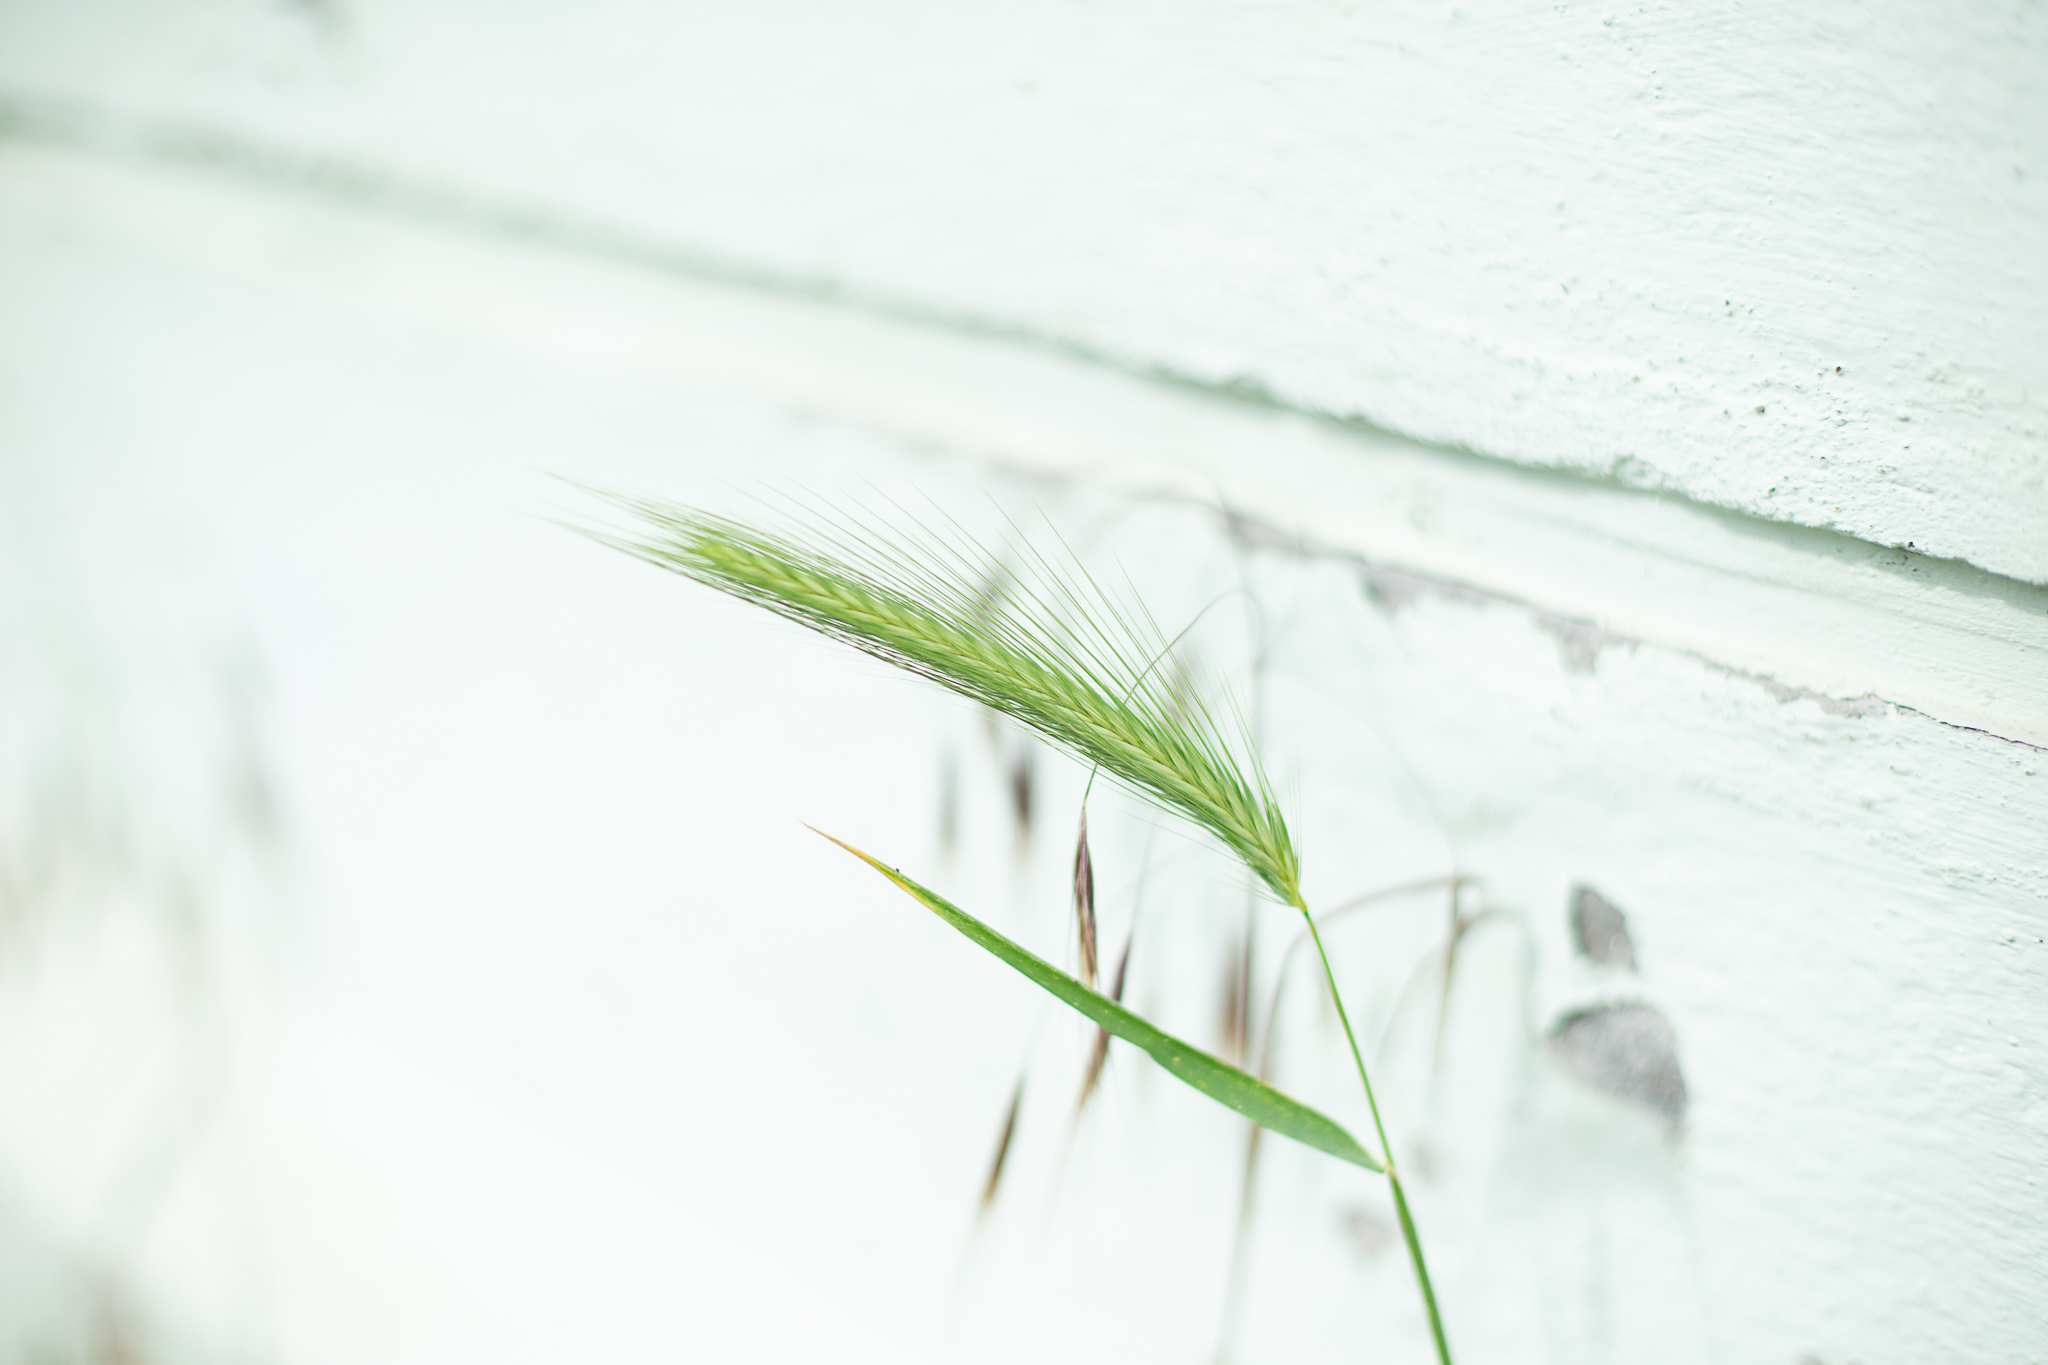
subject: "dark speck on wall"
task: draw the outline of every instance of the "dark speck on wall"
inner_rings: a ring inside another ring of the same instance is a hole
[[[1593,962],[1636,970],[1636,956],[1624,913],[1590,887],[1580,886],[1574,889],[1570,913],[1574,947],[1579,955]]]

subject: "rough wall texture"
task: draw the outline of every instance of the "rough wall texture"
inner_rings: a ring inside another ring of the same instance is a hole
[[[252,1005],[187,1128],[161,1125],[178,965],[82,932],[53,976],[0,975],[0,1254],[81,1244],[218,1354],[333,1361],[816,1358],[821,1331],[847,1359],[1210,1360],[1220,1338],[1242,1130],[1131,1065],[1073,1141],[1064,1104],[1083,1047],[893,896],[807,854],[806,818],[886,851],[1052,956],[1062,945],[1063,839],[1083,775],[1040,757],[1036,843],[1015,828],[1017,746],[978,723],[559,533],[534,468],[717,499],[736,471],[824,488],[911,484],[956,509],[1048,510],[1083,553],[1129,566],[1168,621],[1239,589],[1198,639],[1212,662],[1260,676],[1260,719],[1292,794],[1319,904],[1415,878],[1470,878],[1461,899],[1403,898],[1334,930],[1435,1256],[1461,1362],[2037,1362],[2048,1253],[2048,1018],[2038,1006],[2048,931],[2048,591],[2042,496],[2039,9],[1543,10],[729,9],[220,4],[0,6],[0,407],[10,690],[0,740],[78,789],[1,773],[0,867],[15,910],[50,892],[32,857],[52,810],[89,832],[164,813],[165,874],[133,897],[175,927],[215,900],[294,910],[289,999]],[[1238,1361],[1427,1357],[1380,1189],[1275,1149],[1234,1339]],[[1111,940],[1150,896],[1132,998],[1204,1041],[1247,907],[1198,847],[1105,809],[1096,845]],[[1287,1085],[1359,1123],[1329,1022],[1298,989],[1282,1018]],[[1012,1185],[962,1265],[963,1225],[1021,1055],[1035,1077]],[[210,819],[246,795],[243,769],[267,776],[278,887],[248,876]],[[49,1353],[6,1286],[0,1282],[0,1352]],[[1472,446],[1488,460],[1286,410],[1287,403]],[[1253,916],[1254,962],[1277,971],[1290,926]],[[917,981],[919,1009],[869,983]],[[302,1013],[346,1039],[307,1045]]]
[[[11,392],[8,472],[66,532],[12,580],[31,584],[56,551],[103,609],[226,623],[272,698],[276,790],[299,884],[299,1009],[401,1042],[405,1065],[352,1063],[257,1027],[183,1196],[113,1250],[193,1331],[286,1360],[553,1360],[591,1338],[661,1359],[728,1342],[762,1360],[816,1358],[797,1321],[753,1327],[731,1306],[852,1296],[868,1315],[848,1358],[1208,1360],[1219,1340],[1242,1132],[1143,1067],[1125,1066],[1074,1147],[1064,1106],[1086,1038],[1037,1021],[1034,1000],[889,892],[806,855],[801,817],[887,850],[1052,956],[1062,945],[1065,832],[1084,774],[1042,757],[1036,851],[1019,858],[1007,751],[977,721],[546,525],[533,468],[713,497],[736,468],[821,489],[907,482],[955,510],[1044,508],[1084,554],[1130,568],[1167,621],[1238,587],[1256,610],[1210,622],[1204,657],[1239,668],[1258,641],[1261,721],[1290,793],[1318,904],[1425,877],[1469,877],[1455,971],[1444,971],[1445,905],[1424,894],[1331,928],[1427,1227],[1461,1362],[2036,1361],[2048,1237],[2039,1172],[2048,1148],[2048,1018],[2041,1013],[2048,781],[2039,747],[1868,697],[1855,705],[1469,586],[1450,570],[1492,580],[1503,532],[1430,539],[1470,501],[1537,526],[1554,491],[1464,485],[1441,452],[1371,450],[1389,485],[1325,481],[1303,521],[1367,528],[1357,545],[1305,540],[1119,466],[1063,466],[1053,455],[1117,441],[1122,413],[1217,436],[1203,459],[1314,461],[1285,414],[1252,408],[1219,425],[1213,398],[997,344],[969,347],[907,327],[60,153],[0,156],[0,367]],[[64,1236],[96,1237],[99,1190],[122,1171],[164,1034],[129,959],[0,996],[0,1178]],[[1235,1359],[1427,1358],[1421,1322],[1379,1189],[1277,1144],[1269,1153]],[[1196,845],[1106,808],[1094,815],[1106,933],[1116,942],[1151,889],[1133,999],[1205,1041],[1245,901]],[[1804,630],[1853,666],[1912,612],[1868,597],[1856,629],[1761,537],[1751,566],[1785,574],[1781,641]],[[1286,1085],[1360,1124],[1331,1023],[1296,983],[1279,1057]],[[1010,1189],[963,1272],[958,1239],[1021,1051],[1034,1087]],[[1599,562],[1616,586],[1723,553],[1681,518]],[[129,678],[164,738],[214,704],[147,659]],[[1023,394],[1059,439],[989,444],[981,420]],[[1977,637],[1985,678],[2024,674],[2034,647],[1998,628]],[[931,774],[957,761],[962,810],[949,863]],[[1678,577],[1649,599],[1694,614],[1734,589]],[[1265,906],[1252,920],[1265,990],[1290,934]],[[870,983],[914,981],[944,1028]],[[134,762],[191,778],[206,764],[176,749]],[[21,847],[34,801],[10,800],[6,848]],[[89,692],[45,708],[103,720]],[[50,586],[28,597],[92,627]],[[149,640],[101,624],[113,653]]]
[[[2048,582],[2048,119],[2040,116],[2048,15],[2039,4],[1595,5],[968,5],[530,6],[436,3],[15,4],[0,9],[0,92],[36,118],[105,113],[363,170],[573,223],[624,231],[717,268],[1038,337],[1514,461],[1560,466]]]

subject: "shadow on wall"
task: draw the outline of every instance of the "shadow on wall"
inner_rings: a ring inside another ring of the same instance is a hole
[[[1675,1030],[1661,1010],[1644,1003],[1619,1001],[1570,1010],[1556,1020],[1548,1032],[1548,1053],[1568,1075],[1600,1092],[1656,1112],[1665,1120],[1674,1139],[1681,1132],[1687,1104],[1687,1089],[1678,1057]],[[1590,886],[1575,887],[1570,908],[1572,942],[1578,957],[1615,973],[1637,973],[1637,955],[1623,912]]]
[[[260,669],[213,613],[221,600],[204,579],[163,567],[194,562],[188,555],[150,560],[151,532],[122,522],[139,509],[112,507],[64,484],[93,471],[13,465],[0,485],[9,525],[0,525],[0,784],[0,1363],[143,1365],[219,1358],[156,1314],[145,1267],[162,1260],[165,1213],[226,1104],[235,1069],[238,1005],[264,977],[281,857],[281,822],[259,720]],[[250,1284],[259,1278],[252,1251],[215,1247]]]

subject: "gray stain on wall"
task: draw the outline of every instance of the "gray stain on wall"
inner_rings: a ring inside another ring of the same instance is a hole
[[[1574,946],[1579,955],[1597,963],[1622,967],[1634,972],[1637,967],[1635,952],[1624,914],[1595,890],[1582,885],[1574,889],[1571,912],[1571,922]]]
[[[1574,1011],[1563,1016],[1552,1028],[1549,1040],[1550,1055],[1573,1077],[1601,1092],[1654,1109],[1676,1130],[1683,1122],[1688,1095],[1676,1051],[1675,1031],[1661,1011],[1644,1004],[1616,1004]]]

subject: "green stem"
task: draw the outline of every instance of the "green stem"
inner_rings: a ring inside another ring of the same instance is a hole
[[[1427,1313],[1440,1365],[1452,1365],[1438,1306],[1416,1229],[1359,1045],[1345,1009],[1330,961],[1312,915],[1305,905],[1299,905],[1321,961],[1332,999],[1356,1065],[1382,1150],[1383,1161],[1404,1238]]]

